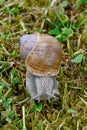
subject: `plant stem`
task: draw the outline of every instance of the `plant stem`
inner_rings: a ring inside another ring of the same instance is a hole
[[[25,107],[23,105],[22,107],[23,119],[23,130],[28,130],[26,129],[25,120]]]

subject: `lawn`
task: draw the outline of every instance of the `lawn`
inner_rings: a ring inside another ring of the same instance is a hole
[[[0,0],[0,130],[87,130],[87,0],[42,0]],[[51,99],[50,102],[46,101],[42,101],[39,103],[35,101],[29,101],[30,95],[26,87],[26,69],[25,64],[20,57],[20,37],[26,34],[32,34],[37,32],[41,34],[48,34],[54,36],[61,44],[63,53],[60,67],[59,68],[59,72],[56,76],[57,81],[58,79],[59,84],[58,88],[60,93],[57,99]]]

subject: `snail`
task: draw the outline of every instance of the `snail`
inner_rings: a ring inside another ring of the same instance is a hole
[[[55,95],[55,94],[59,94],[58,87],[58,82],[55,77],[57,75],[59,67],[61,61],[62,53],[61,44],[52,36],[45,34],[28,34],[30,35],[25,35],[20,38],[20,55],[24,62],[25,62],[26,70],[26,86],[28,89],[31,96],[31,99],[34,99],[39,101],[42,100],[50,100],[52,97],[57,98]]]

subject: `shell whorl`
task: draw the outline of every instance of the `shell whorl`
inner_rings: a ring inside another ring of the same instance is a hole
[[[20,55],[24,62],[26,59],[26,58],[30,52],[31,52],[35,45],[38,39],[39,35],[37,34],[31,34],[29,35],[25,35],[20,38]]]
[[[33,74],[39,76],[49,76],[47,75],[53,76],[57,74],[58,73],[58,69],[60,64],[62,53],[61,46],[59,42],[53,37],[45,34],[32,34],[30,35],[21,36],[23,37],[20,39],[21,46],[20,44],[20,53],[22,58],[25,62],[25,64],[28,70]]]

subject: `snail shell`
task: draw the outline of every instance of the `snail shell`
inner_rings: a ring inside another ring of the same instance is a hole
[[[21,46],[20,52],[21,56],[25,62],[25,64],[28,70],[33,74],[39,76],[41,76],[46,75],[44,76],[50,75],[52,76],[57,74],[58,73],[58,69],[60,64],[62,54],[61,45],[54,37],[44,34],[38,35],[40,34],[30,34],[32,35],[27,35],[25,40],[25,44],[23,41],[22,42],[23,36],[21,40],[22,41],[21,43],[23,42],[23,44],[21,44]]]
[[[23,60],[24,60],[26,67],[27,74],[26,75],[26,85],[29,90],[31,97],[31,99],[35,99],[39,101],[42,100],[48,100],[52,97],[55,97],[55,94],[59,94],[58,89],[58,83],[56,79],[55,80],[55,76],[58,72],[59,67],[62,55],[62,52],[61,45],[54,37],[44,34],[33,34],[29,35],[25,35],[21,37],[20,42],[20,55]]]

